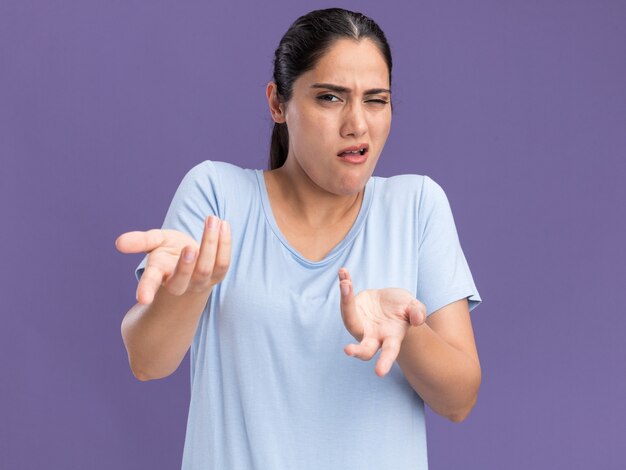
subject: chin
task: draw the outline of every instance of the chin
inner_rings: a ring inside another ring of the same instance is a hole
[[[358,181],[354,180],[348,181],[343,181],[339,188],[340,192],[339,194],[345,196],[355,196],[364,189],[366,182],[359,178]]]

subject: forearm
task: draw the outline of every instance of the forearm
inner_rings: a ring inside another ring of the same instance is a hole
[[[481,380],[481,371],[479,362],[448,343],[427,324],[427,322],[419,326],[410,328],[403,341],[397,361],[405,376],[413,388],[434,412],[455,422],[463,421],[476,402]]]
[[[178,368],[190,346],[200,317],[211,293],[193,294],[188,293],[180,296],[169,294],[164,288],[160,288],[151,304],[147,305],[136,304],[127,313],[122,321],[121,330],[124,343],[127,350],[130,366],[133,373],[139,380],[146,380],[162,378],[171,374]]]

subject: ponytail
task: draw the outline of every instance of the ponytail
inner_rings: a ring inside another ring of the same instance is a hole
[[[270,152],[270,157],[269,162],[270,170],[273,170],[282,167],[286,161],[288,153],[289,141],[288,132],[286,123],[276,123],[275,121],[271,137]]]

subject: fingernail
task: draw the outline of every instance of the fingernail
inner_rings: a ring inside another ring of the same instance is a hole
[[[213,216],[211,216],[209,217],[208,226],[209,230],[214,230],[216,229],[219,222],[217,218]]]
[[[221,225],[220,230],[222,234],[227,234],[229,230],[229,226],[228,222],[224,221],[222,221]]]

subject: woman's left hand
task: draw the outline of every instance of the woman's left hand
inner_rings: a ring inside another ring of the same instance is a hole
[[[381,378],[388,373],[397,357],[405,335],[409,327],[422,325],[426,318],[426,306],[410,294],[407,290],[399,288],[372,289],[364,290],[354,296],[351,278],[346,268],[340,268],[339,275],[341,294],[341,313],[345,327],[360,344],[349,344],[344,349],[346,354],[365,360],[370,360],[380,348],[381,352],[374,371]],[[345,286],[348,292],[344,293]]]

